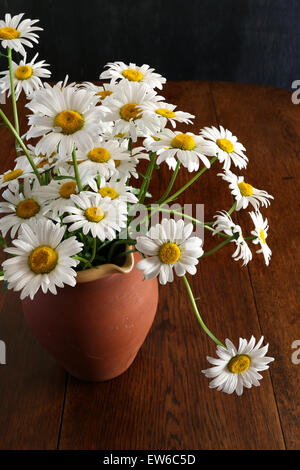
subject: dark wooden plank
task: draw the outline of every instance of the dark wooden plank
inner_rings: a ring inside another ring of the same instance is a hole
[[[0,419],[0,449],[56,449],[57,445],[65,388],[66,374],[45,352],[31,333],[24,320],[18,294],[8,291],[4,294],[0,292],[0,339],[5,341],[7,354],[6,365],[0,365],[0,400],[1,404]],[[14,141],[7,128],[0,127],[1,156],[0,161],[1,173],[13,167],[13,159],[15,158]],[[24,100],[19,101],[21,132],[25,131],[26,121],[25,117]],[[4,107],[11,120],[12,114],[8,103]]]
[[[183,282],[179,279],[173,284],[160,288],[160,304],[153,327],[135,362],[127,372],[120,377],[107,383],[91,384],[71,379],[68,389],[60,443],[62,449],[284,449],[284,443],[269,373],[267,371],[261,387],[248,391],[240,398],[209,390],[207,380],[201,373],[201,369],[207,368],[206,355],[215,355],[215,345],[201,332],[188,301]],[[200,263],[198,275],[190,279],[196,295],[201,295],[200,307],[209,327],[222,339],[229,337],[236,342],[240,335],[249,339],[251,334],[259,337],[261,332],[247,270],[231,260],[232,248],[226,247],[220,254],[204,260]],[[169,82],[165,90],[166,101],[178,104],[179,109],[198,115],[193,129],[197,133],[201,126],[217,124],[208,82]],[[220,178],[215,177],[220,168],[218,164],[215,169],[204,176],[180,199],[184,203],[205,203],[206,220],[210,218],[217,210],[229,208],[233,202],[228,191],[220,190]],[[170,176],[166,166],[162,165],[160,175],[154,182],[154,192],[163,190]],[[188,173],[182,169],[176,187],[187,181]],[[212,242],[206,237],[206,247],[212,246]]]
[[[269,267],[264,266],[258,254],[249,265],[251,279],[261,326],[271,344],[271,349],[276,359],[270,370],[286,443],[289,449],[300,449],[300,435],[299,430],[300,414],[299,391],[300,366],[292,363],[291,358],[293,341],[300,338],[299,314],[300,308],[300,291],[299,287],[300,267],[299,197],[300,189],[299,179],[300,171],[300,107],[291,102],[291,93],[278,89],[223,83],[214,83],[213,88],[213,95],[222,124],[233,130],[240,138],[247,148],[250,162],[245,173],[250,184],[266,190],[276,197],[270,208],[261,212],[268,217],[270,227],[268,241],[274,253]],[[242,214],[241,221],[246,224],[247,214]],[[226,189],[222,184],[222,191]]]

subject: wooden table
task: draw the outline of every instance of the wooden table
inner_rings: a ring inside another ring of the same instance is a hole
[[[271,208],[263,211],[270,224],[268,241],[274,253],[269,267],[265,266],[261,255],[256,255],[246,268],[232,260],[233,246],[226,246],[216,254],[199,262],[198,274],[191,279],[194,292],[201,297],[200,309],[208,325],[220,339],[230,338],[237,343],[239,336],[249,338],[253,333],[258,339],[263,333],[270,344],[269,354],[277,358],[265,375],[260,387],[247,390],[241,398],[210,390],[201,369],[207,368],[206,355],[215,355],[215,345],[200,330],[189,303],[182,280],[161,288],[159,308],[152,328],[132,367],[120,377],[109,382],[94,384],[81,382],[67,375],[42,349],[25,324],[18,295],[9,291],[1,295],[0,338],[7,344],[7,364],[0,366],[0,447],[4,449],[255,449],[300,449],[299,366],[291,362],[293,340],[300,340],[299,315],[299,229],[300,107],[291,103],[291,93],[278,89],[232,83],[184,81],[167,83],[164,93],[168,102],[179,104],[178,108],[196,115],[195,126],[188,129],[197,133],[201,127],[221,124],[231,130],[247,148],[249,164],[245,174],[248,182],[276,196]],[[205,203],[205,219],[210,220],[217,210],[230,208],[233,201],[226,182],[215,175],[222,169],[217,163],[212,170],[201,177],[181,198],[182,203]],[[14,158],[13,141],[7,130],[1,127],[1,174],[11,166]],[[160,178],[154,180],[153,193],[161,193],[170,176],[165,164],[161,166]],[[237,214],[235,221],[245,226],[248,222],[248,213]],[[182,169],[175,188],[187,181],[188,173]],[[217,241],[206,235],[205,244],[206,250],[215,245]],[[25,112],[20,112],[22,132],[26,129]]]

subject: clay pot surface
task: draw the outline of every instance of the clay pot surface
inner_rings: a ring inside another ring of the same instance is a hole
[[[145,280],[141,272],[134,267],[141,257],[138,253],[127,255],[126,263],[121,268],[115,265],[105,265],[78,273],[76,287],[66,286],[58,291],[57,296],[50,293],[44,294],[40,290],[31,301],[28,297],[22,301],[24,315],[32,331],[42,345],[70,374],[80,379],[90,381],[103,381],[111,379],[123,373],[133,362],[149,331],[155,316],[158,300],[158,288],[157,279]]]

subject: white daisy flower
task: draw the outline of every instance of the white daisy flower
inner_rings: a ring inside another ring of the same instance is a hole
[[[99,78],[104,79],[110,79],[112,83],[114,83],[120,80],[123,81],[136,82],[147,86],[151,88],[157,88],[162,89],[163,84],[166,83],[166,79],[157,73],[153,73],[155,69],[151,68],[146,64],[139,66],[133,63],[126,64],[122,62],[110,62],[105,65],[108,69],[101,73]]]
[[[128,162],[131,158],[127,147],[121,145],[117,140],[105,141],[100,138],[93,141],[92,145],[88,146],[84,145],[77,153],[77,158],[80,163],[80,168],[87,169],[93,171],[95,175],[99,174],[101,177],[106,179],[112,176],[115,172],[116,168],[122,160]]]
[[[2,197],[8,202],[0,202],[0,213],[10,213],[0,219],[0,229],[4,238],[11,228],[11,237],[14,238],[20,227],[23,223],[34,220],[41,220],[43,217],[43,204],[39,196],[39,194],[41,187],[36,180],[33,182],[33,186],[31,189],[31,184],[28,178],[24,179],[23,192],[19,192],[19,187],[8,189],[3,192]]]
[[[49,213],[55,216],[58,214],[59,216],[63,215],[66,211],[66,207],[74,204],[71,198],[72,194],[78,194],[78,189],[76,181],[75,182],[73,178],[67,179],[52,180],[48,185],[44,186],[40,186],[37,194],[44,205],[43,210],[43,214],[47,215]],[[34,195],[36,194],[34,191]]]
[[[159,283],[164,284],[174,281],[173,268],[178,276],[183,276],[187,272],[193,275],[196,273],[196,266],[198,263],[198,258],[202,256],[203,252],[201,239],[197,237],[190,237],[193,230],[193,225],[189,224],[185,225],[182,219],[176,222],[172,219],[163,219],[161,224],[157,224],[148,231],[145,236],[143,235],[137,237],[136,249],[149,257],[138,262],[136,267],[142,271],[146,279],[151,279],[159,275]]]
[[[5,16],[5,20],[0,20],[0,40],[3,48],[10,48],[24,55],[25,55],[25,50],[23,46],[33,47],[32,42],[38,43],[38,35],[34,32],[44,30],[41,28],[34,25],[40,20],[34,20],[26,19],[21,21],[24,13],[11,17],[11,15],[7,13]]]
[[[77,207],[67,206],[66,211],[73,215],[66,216],[63,220],[64,223],[72,223],[69,227],[69,231],[74,231],[80,229],[82,229],[84,235],[90,232],[94,238],[97,237],[102,241],[106,240],[112,240],[116,238],[116,232],[119,232],[121,229],[126,227],[127,213],[127,209],[126,204],[115,201],[113,201],[108,197],[103,198],[99,193],[87,192],[82,192],[78,195],[72,195],[71,198]]]
[[[219,130],[213,126],[210,128],[205,126],[199,133],[206,139],[205,141],[204,150],[207,155],[213,156],[217,155],[219,160],[223,165],[223,170],[229,170],[231,165],[231,161],[239,168],[245,168],[247,165],[248,159],[244,153],[245,148],[229,130],[223,128],[221,125]]]
[[[151,143],[149,143],[149,148],[159,155],[157,161],[158,165],[165,160],[169,167],[173,169],[177,162],[175,156],[181,162],[183,166],[187,168],[189,172],[196,171],[199,169],[199,161],[202,161],[207,168],[210,168],[210,162],[203,152],[203,147],[204,139],[200,136],[190,133],[186,133],[174,132],[169,129],[165,129],[159,133],[159,140],[155,140]]]
[[[251,241],[255,244],[259,244],[260,248],[256,253],[262,253],[264,257],[266,265],[268,266],[272,253],[271,249],[269,247],[266,242],[267,234],[269,227],[267,217],[264,221],[262,214],[258,211],[254,212],[249,212],[250,215],[254,224],[255,229],[250,233],[257,238]]]
[[[126,185],[127,177],[124,177],[120,180],[114,176],[109,180],[101,179],[100,183],[100,187],[98,187],[97,183],[94,178],[90,178],[89,184],[92,190],[99,193],[103,198],[108,197],[113,200],[117,199],[120,201],[133,204],[138,202],[138,198],[132,192],[133,188]]]
[[[40,174],[50,169],[54,169],[57,164],[58,160],[58,153],[54,152],[48,157],[44,154],[37,155],[36,151],[36,147],[29,144],[27,147],[27,149],[32,158],[34,163],[38,170]],[[19,157],[15,158],[16,166],[22,169],[27,172],[32,172],[33,170],[26,155],[20,155]],[[19,152],[23,152],[23,148],[19,148]]]
[[[243,388],[250,388],[253,386],[260,386],[260,381],[264,377],[258,372],[269,369],[268,364],[274,360],[274,358],[265,356],[268,350],[268,344],[262,347],[261,346],[265,337],[261,338],[255,346],[256,339],[252,336],[249,342],[245,339],[240,338],[238,350],[228,338],[225,342],[226,348],[217,345],[217,351],[218,358],[207,357],[208,362],[214,366],[202,371],[206,377],[212,379],[208,386],[211,388],[217,388],[218,391],[222,391],[228,394],[235,392],[239,397],[243,392]]]
[[[138,137],[144,137],[150,133],[154,133],[158,131],[160,126],[158,115],[146,108],[147,105],[162,99],[161,97],[157,96],[155,92],[144,85],[140,85],[136,83],[125,82],[124,84],[118,86],[114,93],[106,99],[104,103],[99,107],[103,122],[114,122],[112,131],[114,135],[123,134],[131,138],[135,143]]]
[[[94,93],[97,97],[100,104],[117,89],[117,86],[115,85],[105,83],[101,86],[95,85],[94,83],[88,82],[83,82],[80,86],[80,88],[83,88],[88,90],[89,91]]]
[[[49,78],[52,73],[43,67],[50,65],[43,60],[35,63],[36,58],[38,57],[38,52],[31,61],[27,63],[27,58],[25,53],[24,59],[20,61],[19,65],[12,61],[12,66],[14,78],[14,82],[16,99],[18,99],[23,89],[28,99],[32,95],[34,91],[39,89],[43,87],[43,82],[42,84],[41,78]],[[2,75],[0,87],[2,92],[8,91],[8,97],[11,93],[10,72],[9,70],[1,72],[0,71],[0,75]]]
[[[35,179],[35,176],[30,165],[28,165],[28,160],[22,159],[23,160],[18,160],[16,165],[14,169],[6,171],[4,174],[0,175],[0,189],[3,189],[5,187],[11,187],[18,186],[19,179],[30,178]]]
[[[8,281],[8,289],[12,289],[15,291],[21,291],[21,300],[28,296],[32,299],[40,287],[45,294],[49,290],[53,295],[57,293],[56,287],[63,287],[65,283],[71,286],[75,286],[76,282],[76,272],[73,268],[80,262],[70,257],[75,255],[81,251],[83,244],[78,242],[74,236],[62,241],[66,227],[55,224],[49,220],[44,219],[37,224],[32,225],[22,224],[21,233],[17,239],[13,240],[14,247],[6,248],[4,251],[12,255],[12,257],[2,263],[4,271],[4,279]]]
[[[79,149],[84,146],[92,146],[94,138],[99,134],[99,117],[98,108],[96,107],[97,99],[93,94],[83,89],[78,90],[72,87],[67,87],[60,89],[56,87],[49,87],[36,91],[31,101],[26,106],[35,114],[29,115],[29,123],[31,127],[27,133],[27,139],[41,137],[36,146],[37,153],[51,155],[58,148],[58,152],[63,158],[67,155],[71,155],[75,145]]]
[[[75,82],[68,83],[69,77],[67,74],[64,79],[64,80],[56,82],[54,85],[51,85],[46,82],[44,83],[44,87],[48,89],[52,89],[56,88],[60,90],[67,88],[78,89],[79,85]]]
[[[177,122],[182,123],[188,124],[192,124],[195,116],[189,113],[181,111],[176,110],[176,106],[174,105],[163,102],[159,102],[157,103],[152,103],[147,105],[146,108],[156,113],[160,119],[161,129],[165,128],[165,127],[169,121],[174,129]]]
[[[115,170],[114,177],[118,179],[134,177],[136,180],[139,176],[136,168],[139,162],[138,159],[134,158],[135,157],[131,157],[127,160],[121,160],[115,161]]]
[[[161,131],[160,131],[154,135],[148,135],[143,141],[143,145],[146,149],[150,151],[151,150],[151,146],[154,142],[158,142],[160,139],[160,135]],[[176,165],[176,160],[174,157],[175,163]]]
[[[237,176],[229,170],[222,174],[223,173],[217,175],[220,176],[226,181],[230,183],[229,186],[234,197],[237,202],[236,209],[238,211],[243,208],[243,209],[247,208],[249,203],[253,206],[255,210],[259,209],[260,205],[267,207],[270,203],[269,199],[274,199],[273,195],[269,195],[266,191],[257,189],[251,185],[245,182],[243,176]]]
[[[216,220],[213,225],[214,230],[213,235],[222,232],[230,236],[236,235],[236,238],[232,240],[236,245],[236,250],[232,256],[235,261],[242,259],[243,261],[243,266],[247,264],[252,258],[252,253],[243,237],[242,230],[240,226],[234,223],[229,214],[225,211],[220,211],[219,215],[215,215]]]

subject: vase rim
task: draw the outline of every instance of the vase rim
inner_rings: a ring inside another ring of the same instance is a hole
[[[128,253],[126,257],[125,262],[122,266],[117,266],[119,265],[109,263],[100,265],[83,271],[79,271],[77,274],[76,281],[78,283],[85,283],[95,281],[109,276],[115,274],[127,274],[131,272],[134,266],[134,257],[133,253]]]

